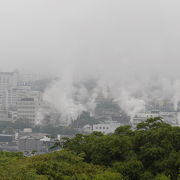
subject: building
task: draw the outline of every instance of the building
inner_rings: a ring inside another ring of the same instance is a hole
[[[9,98],[9,94],[11,90],[12,89],[17,87],[18,77],[18,73],[16,72],[0,72],[0,105],[5,108],[7,109],[8,107]]]
[[[179,121],[179,113],[177,112],[160,112],[160,117],[162,117],[164,122],[172,125],[178,125],[179,124],[178,119]]]
[[[39,110],[40,102],[37,100],[39,99],[31,98],[22,98],[19,102],[18,100],[17,107],[17,119],[21,119],[22,120],[26,123],[27,123],[27,126],[32,127],[30,126],[34,126],[36,120],[37,114],[38,108]]]
[[[114,121],[110,121],[108,122],[107,122],[99,124],[94,124],[92,128],[93,133],[94,132],[97,131],[95,132],[100,132],[104,134],[114,133],[114,132],[116,129],[117,128],[123,125]]]
[[[141,123],[145,121],[150,118],[160,117],[160,115],[158,111],[154,112],[148,113],[139,113],[134,116],[132,122],[132,126],[134,127],[139,123]]]
[[[180,124],[179,120],[180,118],[179,118],[180,116],[178,112],[160,112],[156,110],[157,111],[152,111],[149,113],[139,113],[135,115],[133,119],[132,126],[134,127],[139,123],[143,122],[150,118],[161,117],[163,121],[163,122],[173,125],[178,125]]]
[[[9,121],[14,122],[17,120],[17,111],[15,111],[11,110],[13,111],[8,111],[8,117]]]
[[[8,111],[6,110],[0,110],[0,119],[1,123],[3,120],[3,122],[12,121],[12,120],[11,116],[10,116]]]
[[[4,143],[8,143],[13,141],[15,138],[15,136],[13,135],[4,134],[0,134],[0,144]]]
[[[8,89],[9,88],[15,87],[17,86],[18,76],[17,72],[0,72],[0,92],[1,92]]]
[[[53,146],[54,145],[54,141],[44,135],[39,133],[40,134],[32,134],[31,132],[31,134],[24,136],[20,137],[18,143],[18,147],[19,151],[24,152],[29,152],[36,151],[38,153],[45,153],[49,152],[49,148]]]
[[[85,125],[82,129],[83,134],[84,133],[89,133],[87,134],[92,133],[93,127],[90,125],[89,124]]]
[[[158,110],[162,112],[173,112],[174,110],[174,106],[172,102],[171,101],[171,100],[166,99],[164,100],[159,101],[161,100],[151,100],[150,102],[146,103],[146,110],[149,111],[153,111],[154,109]]]
[[[102,121],[100,122],[107,121],[116,121],[122,124],[127,125],[128,125],[130,121],[130,117],[124,112],[123,111],[120,107],[117,100],[114,99],[110,97],[104,97],[104,95],[100,93],[96,99],[95,104],[96,102],[96,107],[94,112],[94,116],[97,121]]]

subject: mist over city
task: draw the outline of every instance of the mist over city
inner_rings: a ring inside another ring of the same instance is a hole
[[[176,0],[110,0],[39,0],[35,1],[21,0],[1,0],[0,5],[0,133],[0,159],[2,179],[55,179],[120,180],[178,180],[179,176],[180,140],[180,26],[180,2]],[[20,164],[21,160],[24,165],[25,171],[18,165],[15,169],[15,164]],[[40,163],[47,163],[49,172],[45,170],[46,164]],[[65,166],[70,169],[65,173]],[[7,174],[8,167],[11,173]]]

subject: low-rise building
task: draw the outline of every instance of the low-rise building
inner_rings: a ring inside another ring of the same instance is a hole
[[[15,136],[14,135],[4,134],[0,134],[0,143],[5,143],[12,142],[15,138]]]
[[[135,115],[132,122],[132,126],[134,127],[139,123],[143,122],[150,118],[161,117],[164,122],[172,125],[178,125],[179,123],[178,119],[179,120],[180,118],[178,117],[180,117],[178,112],[165,112],[153,111],[149,113],[139,113]]]
[[[92,130],[93,132],[98,131],[96,132],[100,132],[104,134],[114,133],[114,132],[116,129],[117,128],[121,126],[123,124],[118,123],[114,121],[109,121],[104,123],[98,124],[94,124]]]
[[[41,134],[28,134],[30,135],[26,135],[19,138],[18,143],[18,147],[19,151],[24,152],[30,152],[34,151],[38,153],[45,153],[49,152],[49,148],[54,145],[54,141],[47,137]]]
[[[132,125],[134,127],[139,123],[143,122],[150,118],[160,117],[160,116],[159,112],[154,112],[150,113],[140,113],[136,114],[133,118]]]
[[[162,117],[164,122],[172,125],[177,125],[178,123],[178,113],[176,112],[160,112],[160,117]]]
[[[88,125],[85,125],[82,129],[83,133],[92,133],[93,129],[92,125],[86,124]]]

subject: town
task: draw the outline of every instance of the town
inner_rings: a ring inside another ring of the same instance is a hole
[[[18,70],[13,72],[0,72],[0,146],[0,150],[4,151],[21,152],[28,156],[31,155],[45,153],[55,150],[56,149],[50,148],[58,141],[62,141],[64,137],[74,137],[76,133],[89,134],[96,131],[105,134],[113,133],[118,127],[125,125],[131,125],[132,129],[136,127],[137,124],[146,120],[149,118],[161,117],[163,121],[174,126],[180,126],[180,110],[179,105],[175,111],[172,104],[168,101],[154,102],[150,102],[145,106],[145,110],[135,113],[132,117],[132,114],[127,114],[119,105],[116,99],[108,96],[105,97],[102,92],[99,91],[95,99],[95,108],[93,113],[88,111],[88,109],[81,111],[73,120],[72,107],[69,110],[69,114],[72,114],[70,122],[55,108],[43,98],[45,90],[56,78],[41,77],[33,74],[20,73]],[[78,98],[74,97],[76,103],[79,104]]]

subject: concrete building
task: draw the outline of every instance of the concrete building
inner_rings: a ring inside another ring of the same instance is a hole
[[[157,112],[147,113],[140,113],[136,114],[133,118],[132,125],[134,127],[139,123],[146,121],[149,117],[150,118],[160,117],[160,116],[159,112],[155,111]]]
[[[15,110],[16,111],[11,110],[13,111],[8,111],[8,117],[9,121],[14,122],[17,120],[17,111]]]
[[[92,133],[93,129],[94,128],[90,125],[89,124],[85,125],[82,129],[83,134],[84,133],[88,133],[88,134]]]
[[[178,125],[179,123],[178,119],[179,121],[179,113],[177,112],[160,112],[160,117],[162,117],[164,122],[165,122],[172,125]]]
[[[9,88],[15,87],[17,86],[18,76],[17,72],[0,72],[0,92],[5,90]]]
[[[12,89],[8,89],[8,93],[7,97],[6,106],[7,109],[14,109],[16,107],[18,99],[18,89],[16,88],[10,88]]]
[[[10,116],[8,111],[6,110],[0,110],[0,121],[5,121],[3,122],[8,121],[12,121],[12,120]]]
[[[135,115],[133,119],[132,125],[134,128],[137,124],[145,121],[149,118],[161,117],[164,122],[172,125],[178,125],[180,124],[179,120],[180,118],[178,117],[180,117],[178,112],[165,112],[153,111],[149,113],[139,113]]]
[[[12,142],[15,138],[15,136],[13,135],[4,134],[0,134],[0,144],[5,143]]]
[[[129,124],[130,118],[126,114],[120,107],[117,100],[114,99],[110,97],[104,97],[104,95],[100,93],[96,99],[96,106],[93,116],[94,114],[95,119],[99,121],[116,121],[122,124],[127,125]]]
[[[18,100],[17,107],[17,118],[20,119],[21,119],[26,122],[29,127],[33,126],[35,123],[38,109],[40,105],[40,103],[37,99],[33,98],[22,98],[19,102]]]
[[[18,75],[17,72],[0,72],[0,105],[6,108],[8,107],[8,105],[9,97],[8,99],[9,94],[8,94],[11,89],[16,88],[18,79]]]
[[[54,141],[53,141],[49,138],[44,135],[40,134],[31,134],[29,135],[28,135],[20,137],[18,143],[18,147],[19,151],[24,152],[29,152],[36,151],[38,153],[45,153],[49,152],[49,148],[54,145]]]
[[[100,132],[104,134],[114,133],[114,132],[116,129],[117,128],[121,126],[123,124],[118,123],[114,121],[111,121],[107,122],[99,124],[94,124],[92,128],[92,131],[95,132],[95,131]]]

